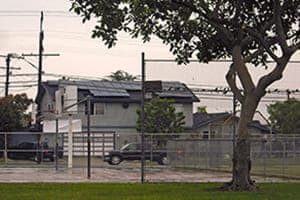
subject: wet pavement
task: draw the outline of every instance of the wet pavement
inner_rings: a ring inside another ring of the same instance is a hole
[[[140,169],[134,168],[115,168],[110,167],[108,168],[96,168],[91,170],[91,178],[87,179],[87,169],[82,168],[64,169],[56,170],[52,168],[0,168],[0,182],[5,183],[13,182],[14,183],[38,182],[49,183],[61,183],[65,182],[74,183],[86,182],[117,183],[136,183],[141,181],[141,174]],[[148,182],[226,182],[230,180],[232,174],[226,173],[198,172],[187,170],[180,170],[168,168],[163,168],[165,169],[149,170],[145,171],[145,181]],[[253,177],[258,182],[281,182],[286,180],[274,178]]]

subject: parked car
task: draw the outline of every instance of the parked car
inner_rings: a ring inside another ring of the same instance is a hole
[[[35,160],[39,163],[43,160],[47,160],[54,161],[54,149],[49,147],[47,143],[44,142],[40,144],[39,143],[29,142],[23,142],[21,143],[8,149],[8,158],[13,159],[24,159]]]
[[[105,155],[104,160],[105,161],[112,165],[117,165],[121,163],[122,161],[127,160],[141,160],[142,156],[141,145],[140,143],[128,143],[119,150],[115,150],[108,153],[108,155]],[[145,160],[149,160],[154,161],[161,165],[165,165],[169,163],[168,162],[167,154],[166,150],[159,150],[149,144],[145,144],[144,146],[145,151],[144,149]]]

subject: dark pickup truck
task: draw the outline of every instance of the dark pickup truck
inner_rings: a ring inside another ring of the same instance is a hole
[[[8,158],[13,159],[23,159],[36,160],[39,164],[42,160],[46,159],[49,159],[50,161],[54,161],[54,149],[49,147],[47,143],[42,143],[42,144],[31,142],[23,142],[21,143],[8,149]]]
[[[104,160],[105,161],[112,165],[117,165],[121,163],[122,161],[127,160],[141,160],[142,156],[141,145],[140,143],[129,143],[124,146],[119,150],[110,151],[108,155],[105,155]],[[168,162],[166,150],[157,150],[150,145],[148,144],[143,145],[145,146],[144,150],[145,160],[149,160],[154,161],[161,165],[165,165],[169,163]]]

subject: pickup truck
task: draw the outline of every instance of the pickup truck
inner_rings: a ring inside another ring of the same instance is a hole
[[[49,147],[47,143],[41,143],[41,144],[33,142],[23,142],[19,144],[8,149],[8,158],[13,159],[23,159],[36,160],[38,164],[39,163],[43,160],[46,159],[48,159],[53,162],[54,160],[54,149]]]
[[[141,160],[142,156],[141,145],[140,143],[128,143],[119,150],[115,150],[110,152],[106,155],[104,157],[104,161],[107,162],[112,165],[117,165],[121,163],[122,161],[127,160],[129,161],[134,160]],[[152,145],[146,143],[144,146],[144,150],[145,160],[149,160],[154,161],[161,165],[165,165],[169,163],[168,162],[167,154],[166,150],[157,150],[151,146]]]

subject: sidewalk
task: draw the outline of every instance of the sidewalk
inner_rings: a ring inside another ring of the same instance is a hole
[[[89,182],[110,183],[139,183],[141,179],[140,170],[134,169],[116,169],[102,168],[92,169],[91,177],[89,180],[87,177],[87,170],[80,168],[70,170],[66,169],[61,169],[57,170],[48,168],[0,168],[0,183],[25,183],[29,182],[56,183],[66,183],[64,182],[73,183]],[[231,174],[202,172],[179,171],[169,169],[165,169],[161,171],[151,171],[145,173],[145,181],[150,182],[226,182],[231,180]],[[284,180],[276,178],[269,178],[265,179],[260,177],[253,177],[258,182],[283,182]]]

